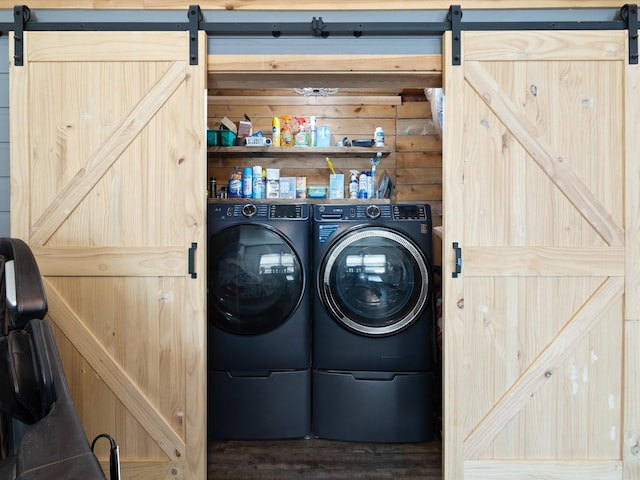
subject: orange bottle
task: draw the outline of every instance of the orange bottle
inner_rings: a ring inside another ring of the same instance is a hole
[[[288,115],[282,115],[281,117],[282,123],[281,127],[280,144],[282,147],[286,147],[293,146],[294,142],[294,136],[293,130],[291,124],[292,117]]]

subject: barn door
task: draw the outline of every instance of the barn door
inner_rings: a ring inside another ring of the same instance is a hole
[[[639,212],[640,155],[639,66],[628,64],[626,31],[558,32],[520,31],[516,32],[462,32],[461,66],[452,66],[451,35],[445,37],[444,220],[444,467],[446,480],[593,479],[639,479],[640,404]]]
[[[42,273],[49,302],[49,312],[74,400],[89,438],[106,431],[120,444],[124,479],[204,479],[206,474],[205,389],[205,216],[206,198],[205,165],[206,41],[204,33],[199,34],[199,65],[190,66],[188,32],[26,32],[24,38],[24,66],[11,65],[11,233],[27,241],[34,251]]]

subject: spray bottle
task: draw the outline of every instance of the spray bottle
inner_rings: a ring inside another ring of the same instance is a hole
[[[358,176],[359,172],[356,170],[350,170],[350,175],[348,191],[348,195],[350,199],[358,199],[358,191],[359,187],[358,182]]]
[[[229,178],[228,193],[229,198],[242,198],[242,173],[239,171],[238,166],[235,166]]]
[[[294,142],[293,133],[292,129],[291,122],[292,117],[288,115],[283,115],[281,118],[282,120],[280,140],[280,146],[284,147],[288,147],[293,146]]]
[[[316,117],[314,116],[310,116],[309,131],[309,146],[313,147],[317,146],[318,135],[318,131],[316,123]]]
[[[374,158],[370,158],[371,170],[371,181],[373,188],[373,193],[372,198],[379,198],[379,193],[376,176],[377,170],[377,165],[381,162],[382,152],[377,152],[376,157]]]
[[[306,119],[303,117],[295,117],[298,126],[297,131],[294,136],[294,146],[309,146],[307,135],[306,124]]]

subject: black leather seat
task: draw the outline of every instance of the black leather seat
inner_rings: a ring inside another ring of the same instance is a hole
[[[47,301],[38,267],[30,248],[20,239],[0,238],[0,416],[0,480],[31,480],[50,479],[80,480],[107,479],[89,444],[71,398],[51,328],[44,318],[47,311]]]

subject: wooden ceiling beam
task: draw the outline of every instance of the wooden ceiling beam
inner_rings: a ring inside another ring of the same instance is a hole
[[[350,105],[358,104],[369,105],[401,105],[402,101],[399,96],[331,96],[327,97],[319,96],[297,96],[293,92],[288,96],[237,96],[233,95],[229,96],[208,96],[208,105],[326,105],[339,105],[343,104]]]
[[[209,73],[248,71],[253,72],[304,72],[308,71],[325,72],[403,72],[442,73],[442,56],[438,54],[425,55],[415,54],[410,55],[398,54],[363,55],[296,54],[292,55],[257,55],[209,55],[208,62],[208,69]]]
[[[417,89],[442,86],[442,59],[440,55],[208,55],[208,88],[216,94],[225,94],[215,91],[240,88],[257,90],[280,89],[291,89],[295,87],[339,87],[342,91],[341,95],[348,94],[363,95],[377,92],[396,95],[406,89]],[[271,94],[282,95],[282,91]]]

